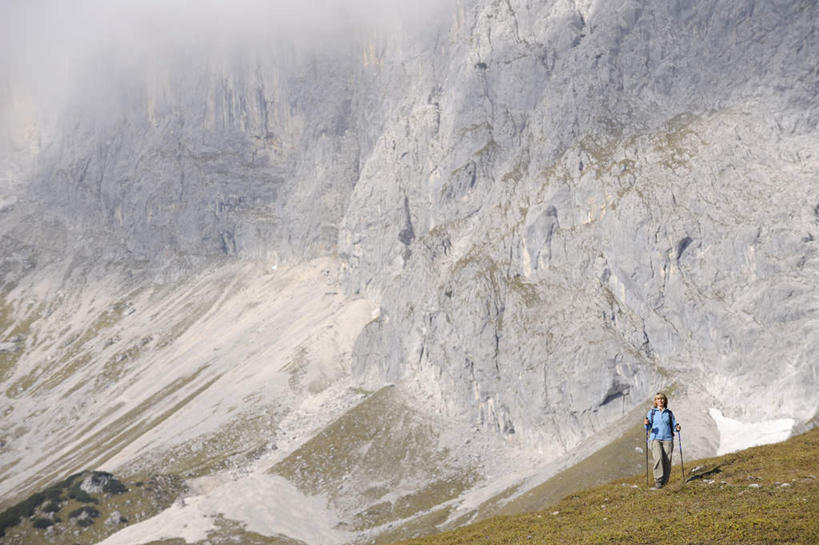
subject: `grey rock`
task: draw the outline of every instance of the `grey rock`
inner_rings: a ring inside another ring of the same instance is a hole
[[[84,478],[80,486],[81,490],[89,494],[100,494],[104,491],[105,487],[113,477],[107,474],[98,472],[93,472]]]
[[[184,281],[187,273],[232,259],[255,260],[268,268],[330,254],[344,261],[343,288],[378,301],[382,310],[355,342],[351,374],[366,390],[401,382],[421,408],[522,449],[537,447],[546,460],[562,456],[642,405],[659,389],[672,388],[700,429],[708,405],[744,421],[792,417],[798,426],[815,425],[819,310],[819,144],[817,2],[763,0],[676,2],[653,0],[506,2],[466,0],[420,33],[381,33],[329,49],[275,47],[192,63],[172,55],[163,70],[132,76],[107,91],[80,98],[38,154],[31,182],[0,203],[0,270],[4,287],[66,256],[78,271],[111,262],[162,280]],[[696,439],[711,449],[715,431],[710,428]]]
[[[117,510],[113,510],[110,514],[108,518],[104,522],[105,526],[115,526],[127,522],[127,519],[121,515],[121,513]]]
[[[815,414],[819,407],[802,405],[812,377],[817,291],[810,287],[817,275],[812,187],[817,167],[815,151],[817,81],[803,46],[815,26],[816,5],[794,2],[779,5],[700,3],[684,7],[656,2],[591,3],[584,7],[559,2],[536,5],[475,3],[448,46],[451,63],[445,80],[432,78],[426,85],[436,91],[436,117],[427,116],[428,101],[408,99],[407,115],[387,125],[356,185],[339,238],[340,252],[350,261],[349,288],[381,299],[382,315],[358,340],[354,372],[365,382],[416,380],[455,417],[473,420],[486,429],[521,434],[532,444],[555,443],[566,449],[654,392],[675,382],[719,399],[744,399],[734,416],[759,419],[780,415]],[[813,332],[785,342],[778,326],[796,320]],[[746,400],[742,392],[772,391],[763,384],[777,384],[777,393]],[[803,84],[785,88],[774,83],[786,73]],[[415,240],[407,246],[404,226],[411,214]],[[770,361],[788,361],[787,371]]]
[[[6,352],[7,353],[12,353],[19,352],[21,349],[20,343],[14,342],[4,342],[0,344],[0,353]]]

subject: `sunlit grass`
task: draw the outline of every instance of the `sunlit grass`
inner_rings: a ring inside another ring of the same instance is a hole
[[[687,468],[698,467],[685,485],[681,485],[680,467],[676,467],[671,484],[661,491],[648,491],[644,475],[640,474],[570,495],[545,510],[517,516],[501,516],[443,534],[400,542],[407,545],[506,544],[651,544],[722,544],[727,543],[760,544],[764,543],[819,544],[819,428],[783,443],[759,447],[719,457],[687,462]]]

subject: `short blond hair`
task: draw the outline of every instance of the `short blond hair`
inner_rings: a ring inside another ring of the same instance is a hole
[[[664,406],[667,410],[668,406],[668,400],[667,396],[663,393],[659,392],[655,394],[654,399],[654,405],[653,403],[654,408],[657,408],[657,400],[659,399],[663,399],[664,401]]]

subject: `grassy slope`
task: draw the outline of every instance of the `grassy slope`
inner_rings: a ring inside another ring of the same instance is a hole
[[[123,488],[112,493],[100,492],[92,493],[83,498],[77,496],[80,485],[90,472],[83,472],[72,476],[43,490],[24,501],[0,513],[0,545],[67,545],[96,543],[127,525],[145,520],[168,508],[185,489],[184,480],[174,476],[155,476],[145,481],[138,480],[122,482]],[[74,511],[88,506],[99,513],[87,522],[85,527],[76,516],[71,516]],[[116,510],[124,520],[119,523],[106,522]],[[51,521],[51,528],[36,528],[35,522]]]
[[[686,462],[688,469],[699,467],[684,487],[680,487],[680,467],[675,465],[671,484],[662,491],[647,491],[644,473],[572,494],[543,511],[513,516],[499,516],[440,535],[404,541],[403,545],[508,544],[657,544],[767,544],[772,543],[819,544],[819,427],[786,442],[750,449],[720,457]],[[148,483],[144,487],[126,482],[129,492],[107,498],[94,505],[102,514],[90,528],[81,528],[65,514],[82,504],[64,499],[58,516],[65,522],[56,525],[53,533],[32,528],[33,518],[47,516],[39,511],[10,528],[0,543],[26,545],[40,543],[95,543],[121,526],[106,526],[103,522],[113,510],[119,510],[133,524],[168,506],[176,495],[181,478],[176,485],[156,487]],[[206,540],[215,545],[239,542],[262,545],[293,545],[297,542],[279,536],[269,537],[248,532],[229,521],[218,521],[219,530]],[[182,539],[157,541],[164,545],[182,544]]]
[[[645,475],[641,474],[576,493],[542,511],[514,516],[500,516],[444,534],[401,542],[406,545],[507,544],[657,544],[720,544],[725,543],[764,544],[774,543],[819,544],[819,427],[783,443],[759,447],[715,458],[686,462],[686,468],[700,467],[685,486],[680,486],[680,468],[676,466],[669,486],[660,491],[647,491]]]
[[[636,449],[645,447],[645,429],[640,425],[632,428],[622,435],[586,458],[571,466],[534,488],[508,502],[496,502],[492,500],[478,510],[481,520],[494,515],[513,515],[541,510],[567,496],[581,490],[604,484],[615,478],[630,476],[644,468],[645,459]],[[640,407],[625,417],[628,421],[636,421],[643,411]]]
[[[419,532],[428,533],[445,520],[449,512],[448,508],[434,509],[440,504],[456,497],[480,478],[473,472],[461,467],[449,467],[445,463],[447,453],[436,449],[438,432],[403,401],[396,388],[386,387],[374,393],[269,470],[282,475],[310,495],[325,494],[330,502],[352,511],[352,522],[345,529],[360,531],[390,523],[395,525],[391,533],[393,540]],[[432,516],[400,522],[431,508]]]

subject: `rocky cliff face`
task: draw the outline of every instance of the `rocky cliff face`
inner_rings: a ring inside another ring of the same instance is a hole
[[[130,75],[93,104],[77,104],[66,133],[44,152],[33,191],[36,199],[63,213],[68,227],[83,237],[94,236],[101,256],[109,259],[129,257],[161,263],[176,255],[210,257],[219,255],[266,259],[313,256],[330,252],[336,241],[335,229],[358,173],[359,135],[347,129],[352,120],[353,82],[358,74],[349,55],[302,56],[296,51],[283,51],[259,61],[239,57],[190,63],[173,57],[169,66],[150,67],[149,74]]]
[[[367,328],[357,344],[355,370],[372,381],[412,379],[443,408],[485,428],[523,436],[527,442],[555,441],[564,449],[659,388],[677,382],[714,396],[735,415],[750,419],[817,413],[810,391],[816,367],[816,171],[817,78],[811,52],[815,45],[815,2],[782,3],[554,2],[534,6],[507,2],[489,2],[462,8],[450,34],[448,63],[439,76],[420,80],[364,165],[343,223],[339,252],[351,263],[350,286],[381,299],[381,319]]]
[[[547,2],[461,0],[412,29],[371,30],[328,46],[310,47],[272,40],[261,47],[169,55],[166,60],[137,64],[77,101],[39,151],[30,184],[6,184],[20,201],[0,210],[4,234],[3,279],[9,308],[1,342],[11,343],[37,289],[21,292],[21,279],[59,256],[84,256],[62,271],[62,290],[79,265],[123,263],[146,279],[177,279],[233,258],[261,263],[264,271],[330,255],[347,296],[381,306],[376,320],[356,320],[356,338],[347,362],[310,387],[294,387],[295,399],[306,399],[342,376],[371,392],[391,382],[401,385],[401,404],[512,451],[534,453],[543,461],[561,460],[665,387],[697,428],[695,445],[704,453],[717,449],[720,435],[707,413],[710,406],[746,423],[782,417],[812,426],[819,406],[815,393],[819,343],[819,143],[818,4],[810,0],[718,2],[556,0]],[[16,387],[25,373],[19,368],[3,378]],[[58,326],[45,320],[52,337],[61,338]],[[314,489],[333,489],[330,477]],[[367,502],[383,497],[367,489]],[[195,361],[213,364],[204,351]],[[117,464],[134,460],[120,453]]]

